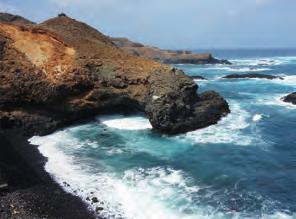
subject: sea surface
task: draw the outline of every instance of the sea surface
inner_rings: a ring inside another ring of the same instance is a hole
[[[38,145],[40,151],[48,160],[45,168],[66,190],[79,196],[101,215],[108,218],[145,219],[215,219],[246,218],[287,219],[296,218],[296,106],[282,102],[280,98],[296,90],[296,50],[214,50],[214,56],[231,60],[234,65],[176,65],[189,75],[201,75],[209,80],[195,82],[200,86],[198,91],[215,90],[221,93],[230,104],[231,113],[217,124],[207,128],[171,137],[153,132],[149,122],[142,114],[130,115],[115,115],[99,116],[92,121],[63,129],[44,137],[35,136],[30,139],[31,144]],[[283,76],[284,80],[250,79],[221,79],[222,76],[235,73],[248,73],[251,72]]]

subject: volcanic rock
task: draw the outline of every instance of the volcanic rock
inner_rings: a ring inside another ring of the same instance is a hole
[[[63,15],[46,21],[40,24],[23,25],[5,22],[0,24],[0,127],[5,128],[17,128],[29,135],[50,133],[60,127],[80,119],[106,112],[110,112],[127,108],[132,110],[136,109],[144,112],[155,129],[162,133],[175,134],[205,127],[215,123],[223,116],[229,112],[228,104],[219,94],[213,91],[198,95],[197,91],[198,87],[191,78],[185,75],[182,71],[160,63],[127,54],[120,49],[106,36],[88,25]]]
[[[283,80],[283,78],[279,76],[270,75],[264,74],[252,73],[248,73],[250,74],[232,74],[222,77],[227,79],[244,78],[253,78],[268,79],[272,80],[273,79],[279,79]]]
[[[140,56],[145,58],[154,60],[162,63],[171,64],[232,64],[229,61],[224,59],[220,60],[215,58],[210,54],[195,54],[190,51],[178,50],[163,50],[156,47],[149,46],[139,43],[130,41],[126,38],[114,38],[110,37],[113,43],[115,44],[127,53],[131,55]]]
[[[283,101],[286,102],[291,103],[295,105],[296,105],[296,92],[294,92],[282,98]]]

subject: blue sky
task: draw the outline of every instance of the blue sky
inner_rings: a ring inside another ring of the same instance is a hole
[[[28,18],[36,22],[40,22],[54,16],[63,11],[70,16],[88,23],[108,35],[115,36],[123,36],[147,44],[158,46],[164,48],[186,48],[190,49],[209,48],[261,48],[296,47],[296,0],[0,0],[0,10],[19,14]]]

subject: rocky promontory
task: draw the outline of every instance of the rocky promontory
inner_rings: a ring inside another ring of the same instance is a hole
[[[162,133],[175,134],[205,127],[215,123],[223,116],[229,112],[228,104],[219,94],[213,91],[202,94],[197,94],[198,87],[191,78],[185,75],[182,71],[160,63],[125,53],[120,49],[106,36],[88,25],[70,18],[64,14],[39,24],[28,23],[24,25],[4,21],[0,25],[0,119],[2,128],[19,128],[29,134],[44,134],[77,120],[99,114],[125,108],[132,110],[140,110],[146,114],[154,128]]]
[[[292,103],[292,104],[296,105],[296,92],[294,92],[282,98],[283,101],[288,103]]]
[[[283,78],[279,76],[270,75],[266,74],[250,73],[246,74],[232,74],[224,76],[223,78],[228,79],[236,79],[247,78],[251,78],[268,79],[270,80],[275,79],[279,79],[283,80]]]
[[[170,64],[231,64],[230,61],[224,59],[220,60],[215,58],[210,54],[195,54],[190,51],[182,50],[165,50],[154,47],[141,44],[142,43],[133,42],[126,38],[114,38],[110,37],[113,43],[119,47],[124,51],[129,54],[142,57],[153,60],[163,63]]]

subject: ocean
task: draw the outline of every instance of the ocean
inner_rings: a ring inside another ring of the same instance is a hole
[[[215,90],[222,94],[230,105],[231,113],[217,124],[207,128],[175,136],[162,135],[153,131],[149,122],[142,114],[98,116],[91,121],[65,128],[47,136],[35,136],[30,139],[31,144],[36,145],[44,156],[48,158],[45,168],[65,190],[79,196],[101,216],[108,218],[145,219],[230,219],[234,218],[267,219],[296,218],[296,106],[282,102],[280,98],[296,90],[296,50],[277,49],[279,50],[212,50],[214,57],[229,59],[234,65],[175,65],[190,76],[199,75],[209,79],[196,81],[199,87],[198,91]],[[220,79],[226,75],[236,73],[248,73],[251,72],[282,76],[285,80],[249,79]]]

